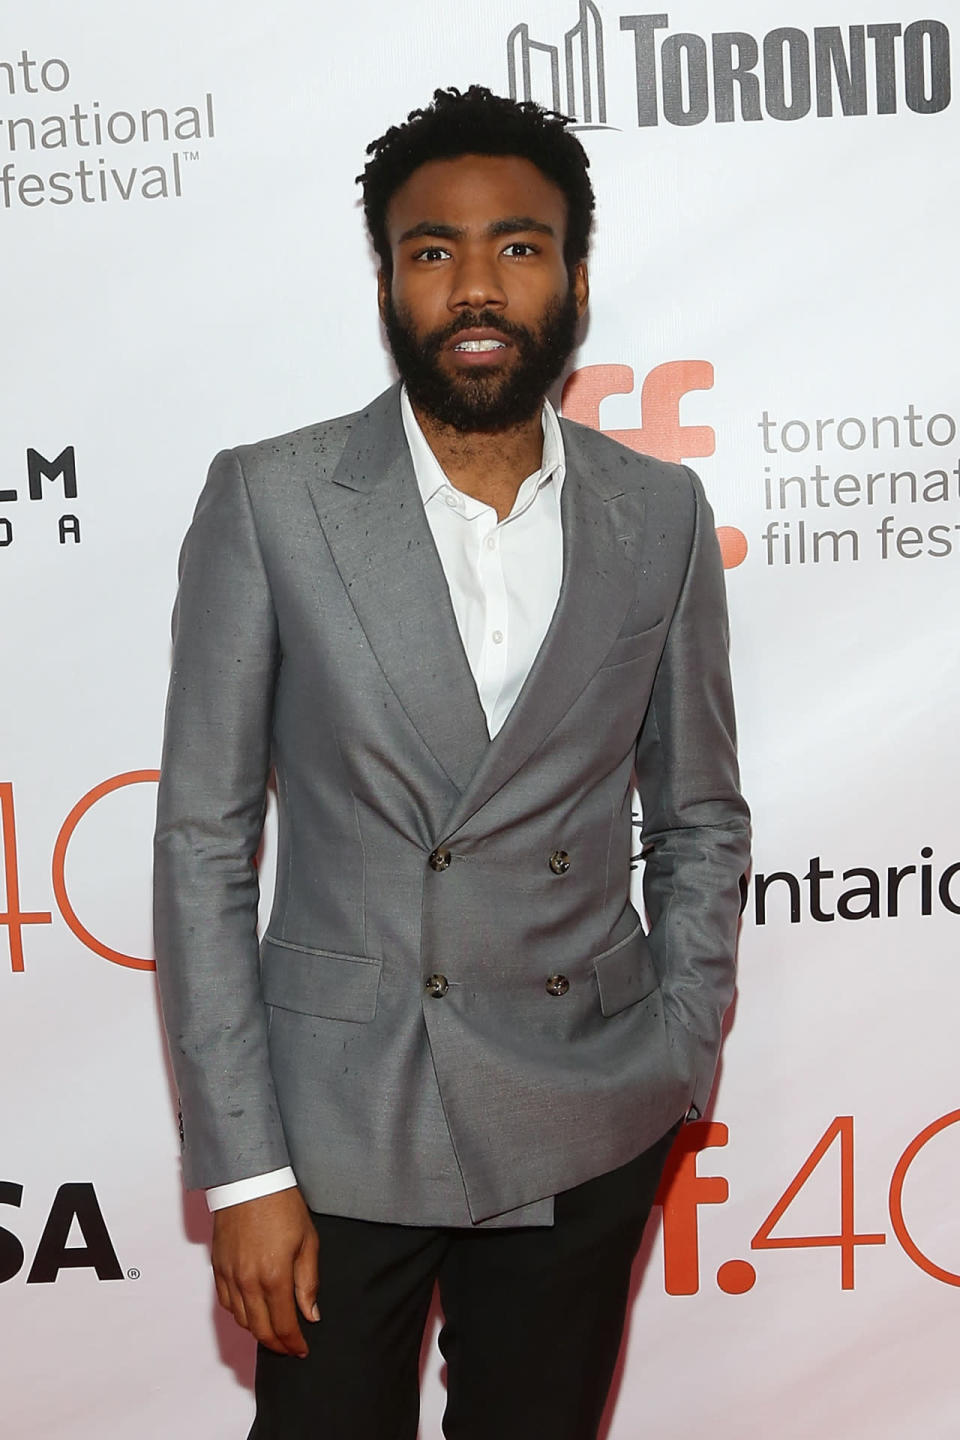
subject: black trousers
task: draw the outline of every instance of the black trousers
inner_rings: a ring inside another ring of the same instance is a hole
[[[617,1358],[628,1296],[631,1267],[676,1128],[630,1163],[557,1196],[554,1227],[474,1231],[400,1226],[315,1214],[320,1243],[319,1323],[302,1322],[310,1353],[304,1360],[258,1349],[256,1380],[257,1415],[248,1440],[416,1440],[419,1415],[419,1354],[434,1284],[438,1284],[445,1318],[438,1342],[447,1363],[447,1404],[442,1427],[447,1440],[595,1440]]]

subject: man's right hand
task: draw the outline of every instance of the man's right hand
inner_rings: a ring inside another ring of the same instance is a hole
[[[297,1316],[297,1305],[305,1318],[316,1322],[320,1318],[316,1303],[318,1279],[318,1237],[299,1189],[291,1188],[215,1211],[212,1260],[219,1303],[264,1346],[278,1353],[305,1357],[308,1351]]]

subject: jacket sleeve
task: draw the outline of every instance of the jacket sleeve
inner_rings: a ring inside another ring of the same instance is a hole
[[[739,790],[723,570],[711,511],[698,478],[688,469],[694,492],[694,528],[688,563],[636,751],[636,768],[642,808],[643,890],[650,926],[649,940],[660,973],[668,1030],[691,1074],[693,1109],[702,1114],[709,1099],[720,1045],[722,1020],[733,994],[741,877],[749,862],[749,812]]]
[[[214,459],[181,553],[179,589],[173,619],[173,664],[168,696],[155,841],[155,937],[160,994],[171,1059],[180,1093],[185,1181],[188,1186],[215,1186],[289,1165],[268,1059],[266,1014],[259,983],[257,848],[261,837],[270,764],[273,697],[279,658],[277,624],[248,492],[238,455],[226,450]]]

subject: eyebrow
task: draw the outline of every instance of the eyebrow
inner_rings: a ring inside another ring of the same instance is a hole
[[[487,227],[486,234],[491,237],[527,232],[541,233],[553,237],[555,233],[553,226],[529,216],[510,216],[494,221]],[[426,220],[417,223],[401,234],[398,244],[417,238],[428,237],[455,240],[464,238],[466,232],[461,228],[437,221]]]

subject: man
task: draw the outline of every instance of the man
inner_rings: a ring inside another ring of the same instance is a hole
[[[157,949],[165,1019],[182,1099],[185,1182],[207,1187],[215,1214],[213,1258],[219,1301],[259,1339],[255,1440],[413,1440],[418,1426],[418,1351],[434,1282],[440,1282],[449,1386],[444,1432],[457,1440],[586,1440],[596,1434],[621,1335],[631,1265],[676,1124],[706,1105],[731,986],[740,876],[747,859],[747,812],[737,788],[721,565],[707,503],[692,472],[637,455],[558,417],[543,397],[567,360],[588,294],[586,261],[593,205],[584,152],[560,118],[475,88],[447,91],[374,144],[362,179],[366,218],[379,263],[379,308],[402,381],[359,413],[217,456],[183,551],[157,835]],[[274,913],[258,949],[256,858],[271,768],[280,804]],[[629,900],[633,768],[642,797],[647,937]]]

